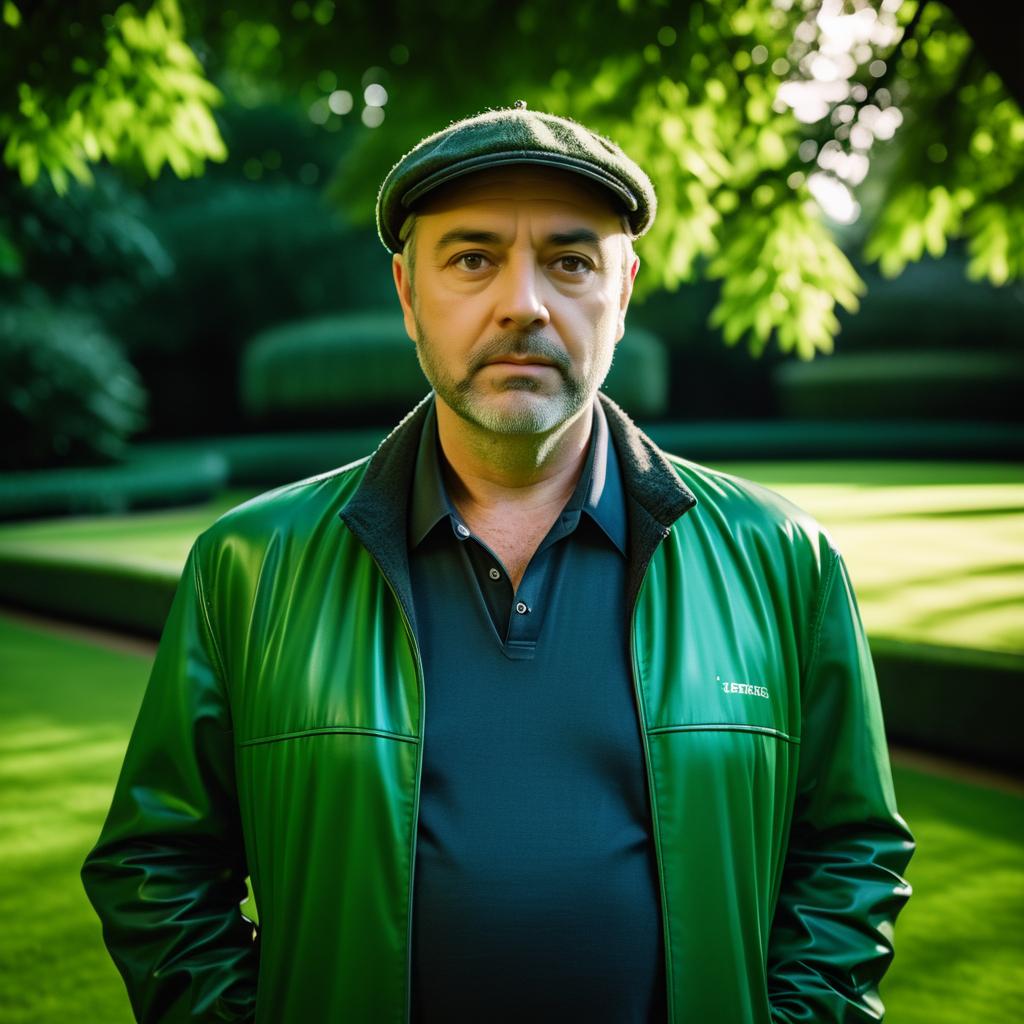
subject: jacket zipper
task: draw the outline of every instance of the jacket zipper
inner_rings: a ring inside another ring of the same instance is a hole
[[[654,553],[653,551],[644,568],[631,613],[630,628],[630,645],[634,691],[640,725],[643,753],[648,782],[648,794],[657,867],[663,927],[667,1018],[670,1023],[674,1020],[674,996],[668,912],[665,890],[664,869],[654,782],[643,697],[641,691],[636,649],[636,618],[640,595],[643,589]],[[663,528],[663,539],[669,536],[671,529]]]
[[[425,698],[424,672],[419,648],[409,619],[393,585],[375,557],[374,560],[398,607],[415,660],[420,709],[419,714],[417,762],[412,820],[408,894],[405,1016],[406,1024],[411,1021],[411,993],[412,951],[413,894],[415,871],[424,740]]]

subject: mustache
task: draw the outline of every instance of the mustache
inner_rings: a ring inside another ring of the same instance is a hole
[[[505,333],[491,338],[470,359],[468,376],[472,376],[489,363],[504,356],[516,356],[520,358],[533,357],[543,359],[551,363],[563,376],[567,376],[571,368],[568,356],[558,344],[540,334]]]

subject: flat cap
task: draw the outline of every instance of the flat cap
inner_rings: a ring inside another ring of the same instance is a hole
[[[378,195],[376,210],[378,234],[389,252],[400,252],[404,246],[398,238],[402,225],[417,202],[433,190],[461,176],[486,169],[513,164],[543,165],[575,172],[607,188],[626,217],[635,238],[643,234],[653,222],[656,211],[656,195],[648,175],[611,140],[570,119],[544,112],[528,110],[522,100],[513,107],[490,110],[456,122],[425,138],[398,161],[384,179]]]

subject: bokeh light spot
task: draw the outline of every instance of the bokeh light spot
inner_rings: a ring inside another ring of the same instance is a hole
[[[322,125],[326,123],[331,113],[327,100],[321,97],[310,106],[308,113],[310,120],[315,124]]]
[[[343,115],[348,113],[353,109],[354,101],[352,94],[346,90],[335,90],[330,95],[328,99],[328,107],[334,114]]]
[[[323,26],[330,24],[333,19],[335,11],[335,5],[333,0],[320,0],[313,9],[313,19],[319,24]]]

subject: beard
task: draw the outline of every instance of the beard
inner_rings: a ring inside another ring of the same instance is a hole
[[[610,368],[611,352],[605,360],[594,358],[581,376],[576,374],[563,348],[541,334],[508,332],[494,336],[472,353],[464,376],[455,376],[437,357],[437,350],[416,317],[418,339],[416,350],[422,371],[438,396],[461,418],[489,432],[505,435],[535,434],[549,432],[574,417],[591,402]],[[553,392],[548,381],[532,376],[509,373],[498,382],[481,378],[480,371],[489,363],[505,355],[540,357],[550,362],[559,379],[559,386]],[[507,401],[500,396],[522,392],[523,400]]]

